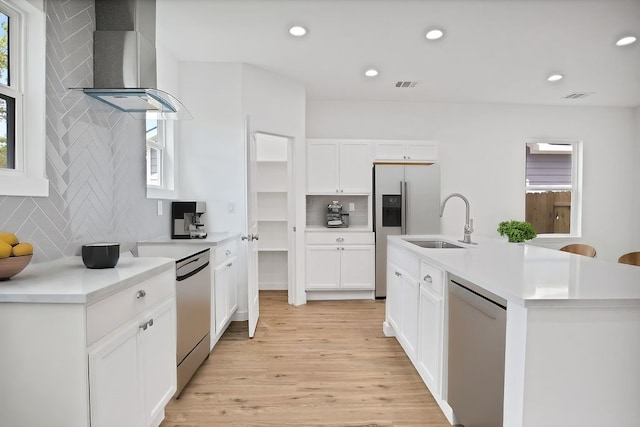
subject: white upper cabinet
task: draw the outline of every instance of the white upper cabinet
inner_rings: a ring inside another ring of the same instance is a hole
[[[347,141],[310,139],[307,145],[307,192],[318,194],[370,194],[372,182],[372,160],[371,143],[367,141]]]
[[[375,144],[375,161],[433,161],[438,159],[438,146],[436,142],[432,141],[393,141],[377,141]]]

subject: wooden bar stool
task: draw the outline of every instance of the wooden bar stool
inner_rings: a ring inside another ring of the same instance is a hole
[[[592,257],[596,257],[596,249],[590,245],[582,244],[570,244],[560,248],[560,251],[568,252],[585,256]]]
[[[638,266],[640,266],[640,252],[632,252],[624,254],[620,258],[619,256],[618,262],[620,263]]]

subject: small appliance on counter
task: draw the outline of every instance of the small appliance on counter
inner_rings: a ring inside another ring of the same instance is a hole
[[[327,208],[327,227],[332,228],[345,228],[349,226],[349,213],[342,213],[342,205],[337,201],[332,201]]]
[[[179,202],[172,202],[171,239],[203,239],[207,237],[205,229],[205,225],[202,221],[202,216],[206,211],[206,202],[184,201]]]
[[[90,243],[82,246],[81,253],[83,262],[86,267],[92,269],[97,269],[114,268],[118,263],[120,252],[120,247],[119,243]]]

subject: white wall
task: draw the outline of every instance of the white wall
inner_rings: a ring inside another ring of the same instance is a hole
[[[574,139],[584,141],[583,241],[597,247],[599,258],[614,260],[622,253],[637,247],[639,241],[637,215],[640,195],[637,167],[640,152],[637,122],[638,112],[632,109],[614,108],[554,107],[513,105],[406,103],[388,102],[310,101],[307,105],[307,138],[433,139],[439,141],[442,166],[442,197],[456,191],[469,197],[476,235],[497,236],[496,227],[501,220],[524,219],[524,142],[530,138]],[[442,221],[443,233],[463,236],[464,204],[453,200],[448,205]],[[564,240],[545,245],[556,248],[568,242]]]
[[[181,174],[180,191],[181,199],[204,200],[207,204],[206,222],[208,231],[225,231],[246,233],[245,156],[244,128],[246,115],[250,116],[251,130],[273,133],[294,138],[296,155],[303,159],[297,164],[304,164],[305,106],[305,91],[302,85],[286,78],[252,66],[236,63],[203,63],[188,62],[180,64],[180,97],[195,119],[181,122],[180,141],[180,162]],[[239,281],[239,317],[246,315],[247,305],[246,281],[246,259],[243,255],[238,261]],[[301,203],[301,214],[296,215],[304,222],[304,207]]]
[[[195,119],[180,122],[180,199],[204,201],[208,204],[205,219],[208,232],[221,231],[239,232],[244,230],[244,219],[241,209],[244,203],[244,160],[243,122],[241,114],[241,64],[195,63],[180,63],[180,97]]]
[[[249,65],[242,65],[242,104],[243,116],[250,116],[251,132],[259,131],[276,134],[293,138],[294,194],[304,194],[306,154],[305,145],[305,108],[306,100],[305,89],[303,85],[286,77]],[[295,271],[289,268],[289,277],[295,274],[295,287],[289,294],[289,302],[298,305],[306,302],[304,290],[304,272],[302,268],[304,264],[304,250],[300,249],[294,252],[295,261],[291,262],[296,267]],[[295,238],[297,248],[304,248],[304,237],[303,233],[305,221],[306,209],[303,197],[296,197],[295,221],[297,232]]]

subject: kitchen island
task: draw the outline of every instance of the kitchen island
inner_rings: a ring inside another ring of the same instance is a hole
[[[389,275],[404,276],[398,286],[399,295],[412,286],[421,292],[419,301],[412,305],[413,298],[387,298],[387,314],[383,328],[387,335],[396,335],[452,424],[457,421],[447,401],[448,319],[447,277],[457,276],[506,302],[506,326],[504,360],[504,397],[503,426],[545,426],[552,425],[575,426],[636,426],[640,417],[640,311],[640,268],[524,244],[513,244],[501,239],[474,237],[478,245],[466,245],[449,236],[390,236],[388,240],[389,258]],[[406,240],[442,240],[457,244],[462,248],[430,249],[411,244]],[[425,316],[421,311],[430,300],[436,310]],[[403,323],[393,317],[402,316]],[[435,321],[422,323],[430,317]]]
[[[72,257],[30,266],[10,280],[0,284],[0,426],[97,426],[101,425],[158,426],[164,417],[164,407],[176,391],[175,263],[172,259],[121,257],[115,268],[101,269],[86,269],[80,257]]]

